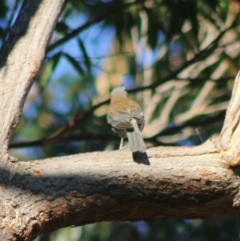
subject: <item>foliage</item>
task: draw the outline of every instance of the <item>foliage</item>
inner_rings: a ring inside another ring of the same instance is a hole
[[[189,220],[168,219],[148,222],[143,221],[130,223],[111,223],[107,222],[94,224],[73,228],[65,228],[51,234],[42,235],[42,236],[36,239],[36,241],[53,241],[58,240],[81,241],[123,241],[121,240],[130,241],[166,241],[164,240],[173,241],[228,241],[230,240],[235,241],[239,240],[239,219],[228,219],[222,220],[218,219],[200,220]]]
[[[209,1],[177,0],[147,0],[83,1],[69,0],[66,4],[50,43],[41,71],[32,88],[25,104],[21,122],[10,146],[13,154],[23,160],[57,156],[90,151],[117,149],[118,141],[106,122],[107,99],[112,88],[120,84],[124,84],[141,104],[145,112],[146,124],[143,134],[148,147],[160,145],[197,145],[220,132],[234,79],[240,65],[240,30],[238,17],[240,5],[238,1],[216,0]],[[218,240],[236,240],[238,232],[236,220],[184,221],[170,220],[145,223],[144,222],[128,224],[124,223],[103,223],[78,228],[75,240],[214,240],[211,234]],[[6,39],[22,2],[21,0],[5,1],[0,1],[0,47]],[[60,235],[66,235],[65,240],[74,240],[73,233],[70,228],[58,234],[46,235],[38,240],[61,240]],[[225,227],[217,233],[218,227]]]

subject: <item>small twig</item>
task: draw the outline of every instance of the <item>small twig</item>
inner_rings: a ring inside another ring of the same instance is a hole
[[[110,4],[111,6],[106,10],[102,13],[91,18],[84,24],[77,28],[71,31],[72,32],[66,35],[66,36],[54,43],[48,47],[47,52],[49,52],[66,42],[70,40],[72,38],[76,36],[81,32],[89,27],[94,24],[104,20],[109,17],[116,13],[121,11],[135,4],[137,4],[143,2],[143,0],[138,0],[133,2],[132,2],[121,5],[120,5],[113,7],[112,8],[112,4]]]
[[[16,13],[16,11],[20,1],[18,0],[16,0],[12,9],[10,15],[7,28],[6,31],[7,32],[9,32],[11,28],[12,23],[13,25],[13,20]]]
[[[176,80],[183,81],[189,81],[189,85],[191,85],[202,86],[205,82],[210,80],[214,82],[215,82],[216,86],[217,85],[219,81],[222,85],[223,82],[226,82],[235,78],[235,76],[226,76],[228,77],[215,78],[217,79],[213,78],[205,77],[187,78],[175,78]]]
[[[104,105],[109,102],[109,98],[108,100],[102,102],[91,107],[80,114],[75,115],[75,117],[71,120],[70,120],[68,124],[62,127],[56,131],[51,135],[49,137],[37,140],[25,142],[17,142],[11,143],[9,144],[9,148],[23,147],[27,147],[35,146],[39,146],[54,144],[61,142],[62,139],[65,134],[74,127],[79,124],[88,117],[98,108],[103,105]]]
[[[42,141],[46,144],[56,143],[58,140],[59,139],[71,129],[77,125],[88,117],[97,109],[103,105],[104,105],[109,102],[109,99],[93,106],[87,110],[81,113],[82,114],[77,114],[67,125],[61,128],[54,133],[50,136]]]
[[[93,141],[104,142],[110,142],[112,143],[113,141],[119,143],[119,138],[117,135],[111,134],[84,134],[80,133],[78,134],[71,134],[66,136],[62,136],[61,138],[53,140],[51,142],[47,139],[42,139],[30,141],[18,141],[14,142],[9,145],[9,148],[29,148],[39,146],[46,146],[64,143],[69,142]],[[151,143],[155,145],[160,145],[165,146],[167,145],[163,143],[156,139],[150,138],[146,138],[144,139],[146,143]]]
[[[162,136],[171,135],[176,133],[187,127],[197,128],[205,125],[209,125],[210,122],[211,124],[216,122],[221,121],[223,120],[225,115],[225,111],[222,111],[217,114],[211,117],[207,118],[202,118],[198,121],[194,120],[191,120],[186,123],[179,125],[175,125],[177,126],[170,127],[152,137],[152,138],[156,138]]]
[[[81,134],[73,134],[65,136],[63,136],[57,139],[51,139],[51,141],[48,140],[50,139],[42,139],[30,141],[22,141],[14,142],[9,145],[9,148],[22,148],[38,146],[47,146],[51,145],[64,143],[68,142],[81,141],[97,141],[101,142],[106,141],[114,141],[119,142],[119,137],[115,135],[99,134],[83,134],[79,133]]]
[[[204,142],[200,132],[199,128],[196,128],[195,130],[198,136],[202,143]]]

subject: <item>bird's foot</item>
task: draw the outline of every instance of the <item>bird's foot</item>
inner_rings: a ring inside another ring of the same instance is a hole
[[[123,145],[125,146],[121,146],[120,145],[119,150],[123,150],[126,149],[127,145]]]

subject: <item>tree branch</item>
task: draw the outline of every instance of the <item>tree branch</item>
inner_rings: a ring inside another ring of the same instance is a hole
[[[75,225],[111,220],[125,221],[146,220],[152,220],[167,217],[190,218],[225,217],[240,216],[240,209],[233,207],[235,195],[238,191],[240,181],[236,177],[233,171],[229,169],[215,145],[210,141],[201,146],[192,148],[174,147],[161,147],[148,150],[150,165],[136,164],[132,159],[131,153],[128,149],[110,152],[96,152],[64,157],[41,160],[30,162],[21,162],[15,163],[15,169],[10,171],[0,169],[0,182],[7,178],[11,181],[8,186],[3,186],[2,191],[9,202],[3,205],[3,195],[0,199],[1,208],[0,217],[5,216],[4,223],[10,225],[20,240],[29,240],[41,234],[64,226]],[[4,232],[0,232],[1,239]]]

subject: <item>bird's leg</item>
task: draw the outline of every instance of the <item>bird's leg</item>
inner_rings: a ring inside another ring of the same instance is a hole
[[[123,145],[123,142],[124,138],[121,138],[119,150],[121,150],[125,148]]]

